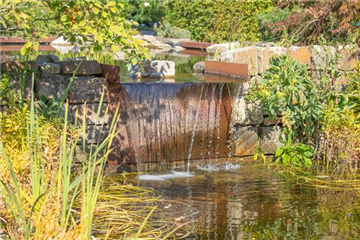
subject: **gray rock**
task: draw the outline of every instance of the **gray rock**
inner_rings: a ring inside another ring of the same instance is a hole
[[[260,137],[260,150],[265,154],[274,154],[277,147],[283,146],[283,142],[282,144],[279,139],[282,129],[280,126],[271,126],[267,127],[260,127],[259,131]]]
[[[264,71],[268,70],[270,65],[270,61],[272,57],[277,56],[286,55],[287,53],[287,49],[283,47],[257,47],[258,51],[258,72],[259,74],[264,72]]]
[[[317,70],[325,68],[327,64],[330,60],[335,58],[336,53],[336,49],[332,46],[325,46],[323,47],[319,45],[314,45],[311,49],[311,54],[312,68]]]
[[[71,103],[85,103],[83,102],[92,103],[96,103],[100,102],[101,96],[104,95],[103,101],[107,103],[108,97],[108,84],[106,78],[94,77],[75,77],[71,87],[69,93],[68,97]]]
[[[161,61],[155,60],[157,61],[147,61],[143,63],[144,72],[142,69],[140,65],[138,64],[132,67],[132,68],[129,73],[129,76],[133,78],[139,78],[137,79],[146,78],[154,78],[159,79],[170,78],[174,78],[175,76],[175,63],[171,61]]]
[[[240,47],[240,44],[237,42],[234,42],[230,43],[226,43],[218,44],[214,44],[208,47],[207,48],[206,50],[209,55],[214,55],[218,54],[218,55],[222,54],[222,53],[230,50],[235,49]]]
[[[23,71],[25,67],[25,63],[23,62],[13,61],[9,61],[11,62],[7,62],[1,63],[1,70],[4,71],[17,72],[21,72]],[[34,72],[38,71],[38,63],[35,61],[28,61],[28,71],[30,72]]]
[[[194,64],[193,67],[193,73],[202,74],[204,74],[205,68],[205,62],[198,62]]]
[[[81,57],[69,58],[65,58],[64,61],[86,61],[87,60],[85,56],[79,56]]]
[[[38,62],[53,63],[58,62],[60,61],[59,57],[55,55],[52,55],[48,54],[50,55],[41,55],[37,56],[36,61]]]
[[[102,69],[100,65],[97,61],[85,61],[78,60],[74,61],[65,61],[61,62],[61,74],[66,75],[72,75],[75,71],[79,64],[81,64],[76,74],[76,76],[80,76],[93,75],[102,74]]]
[[[95,103],[93,104],[88,104],[74,105],[70,107],[71,114],[72,118],[72,122],[74,123],[76,118],[78,124],[82,125],[84,114],[85,116],[85,122],[87,125],[102,124],[107,124],[108,122],[108,117],[109,113],[107,112],[106,111],[108,105],[105,103],[102,104],[99,116],[97,116],[97,113],[99,109],[100,105],[101,104]]]
[[[68,80],[66,76],[58,75],[44,75],[37,81],[36,86],[37,92],[39,97],[44,96],[49,99],[54,98],[61,99],[65,91],[68,84]]]
[[[258,52],[257,48],[253,47],[242,47],[244,48],[240,48],[227,51],[221,54],[220,59],[221,61],[226,62],[230,62],[243,64],[247,64],[250,75],[257,75],[258,73]]]
[[[235,156],[240,157],[245,156],[254,155],[258,146],[259,139],[258,132],[258,128],[251,126],[247,126],[245,127],[241,127],[236,129],[234,137],[235,145],[235,153],[234,151]]]
[[[20,99],[21,95],[21,89],[22,73],[17,72],[10,75],[10,77],[9,82],[11,87],[9,88],[13,91],[16,98]],[[32,85],[32,75],[28,74],[26,77],[24,89],[24,99],[29,100],[31,99]],[[36,83],[36,76],[34,76],[34,86]]]
[[[40,71],[44,74],[59,74],[60,72],[60,65],[56,63],[39,63],[39,67]]]
[[[100,143],[108,136],[108,130],[106,125],[103,126],[99,125],[87,125],[85,131],[85,141],[87,145],[91,144],[95,144]],[[82,144],[83,140],[83,135],[81,135],[79,139],[78,144]]]
[[[261,124],[263,121],[263,115],[262,111],[261,106],[253,103],[249,103],[246,99],[245,96],[241,95],[235,100],[235,104],[233,110],[232,116],[233,118],[233,122],[235,126],[256,125]]]

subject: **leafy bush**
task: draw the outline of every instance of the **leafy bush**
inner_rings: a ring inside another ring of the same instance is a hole
[[[316,92],[315,86],[308,73],[306,66],[300,64],[294,59],[284,56],[272,58],[270,62],[270,68],[263,75],[260,81],[254,84],[254,86],[250,89],[249,100],[260,104],[265,114],[270,116],[270,118],[274,118],[279,115],[282,115],[282,121],[286,128],[290,130],[295,131],[299,138],[309,139],[312,135],[316,127],[316,122],[321,116],[321,111],[322,107]]]
[[[281,20],[274,17],[271,26],[263,26],[261,27],[270,28],[273,35],[277,37],[281,36],[284,32],[293,40],[299,44],[307,45],[317,43],[320,36],[324,36],[331,44],[335,45],[339,43],[354,42],[359,39],[360,30],[355,24],[360,21],[360,16],[358,13],[360,9],[360,4],[356,1],[304,1],[300,2],[290,1],[284,1],[277,4],[278,9],[282,9],[282,11],[274,11],[275,16],[278,12],[280,17],[285,18]],[[285,12],[289,12],[289,14],[285,17]]]
[[[156,31],[158,36],[165,37],[183,39],[189,39],[191,35],[191,34],[188,30],[179,28],[180,27],[173,26],[169,23],[168,22],[164,22],[164,24],[158,28],[155,28]]]
[[[139,23],[139,24],[143,24],[147,26],[152,28],[155,22],[159,22],[165,15],[166,5],[164,1],[160,0],[120,0],[119,2],[123,3],[125,6],[125,15],[127,19],[130,19]]]
[[[293,142],[293,138],[294,132],[288,132],[290,133],[286,134],[286,138],[282,135],[280,136],[280,140],[284,145],[280,147],[277,148],[275,154],[276,162],[278,163],[282,163],[286,165],[290,164],[296,166],[306,166],[308,167],[312,165],[312,159],[314,155],[314,151],[312,148],[305,144],[298,142]]]
[[[294,12],[296,12],[297,8],[293,9],[289,8],[279,9],[280,8],[275,8],[270,11],[262,13],[256,16],[259,21],[259,29],[262,35],[262,40],[265,41],[270,41],[274,42],[281,41],[283,36],[283,31],[287,29],[285,27],[285,22],[288,17]]]
[[[265,0],[257,1],[249,0],[243,1],[207,0],[203,1],[199,0],[187,1],[181,1],[171,0],[169,4],[168,10],[165,18],[173,25],[182,28],[188,29],[191,33],[191,38],[198,41],[220,42],[229,41],[258,41],[260,38],[260,34],[258,30],[258,22],[256,18],[256,14],[266,11],[272,7],[273,5],[272,1]]]

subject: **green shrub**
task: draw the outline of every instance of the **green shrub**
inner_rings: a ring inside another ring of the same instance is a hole
[[[280,139],[284,146],[278,147],[275,154],[276,162],[298,166],[311,166],[314,154],[314,150],[306,144],[312,143],[312,138],[317,126],[317,122],[320,118],[322,114],[322,106],[314,84],[308,73],[306,66],[299,64],[296,60],[286,56],[271,58],[269,70],[265,71],[260,82],[254,83],[247,98],[251,101],[260,104],[265,115],[269,115],[271,119],[281,115],[281,121],[285,128],[283,133]]]
[[[263,75],[260,82],[255,83],[251,89],[248,97],[250,101],[259,103],[263,110],[264,114],[269,115],[271,119],[282,114],[282,121],[285,127],[297,133],[298,137],[305,139],[309,139],[312,135],[315,129],[317,120],[320,118],[322,106],[316,93],[317,91],[314,84],[309,75],[306,66],[300,64],[294,59],[284,56],[272,58],[270,62],[270,68]]]
[[[157,35],[163,37],[175,38],[182,39],[189,39],[191,35],[190,31],[187,31],[189,30],[178,28],[180,27],[172,26],[170,23],[166,22],[165,21],[161,28],[156,28]]]
[[[243,1],[207,0],[203,1],[199,0],[189,1],[179,1],[173,0],[169,2],[166,18],[172,25],[187,29],[191,32],[191,38],[198,41],[218,42],[231,41],[256,41],[260,40],[260,33],[258,30],[258,21],[256,18],[256,14],[266,11],[272,7],[273,3],[267,0],[255,1],[249,0]]]

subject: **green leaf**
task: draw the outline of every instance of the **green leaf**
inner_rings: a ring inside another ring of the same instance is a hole
[[[62,15],[60,19],[60,20],[64,22],[65,20],[66,22],[68,18],[67,15]]]
[[[23,46],[20,51],[21,55],[25,55],[27,51],[27,48],[24,46]]]
[[[131,63],[134,65],[136,65],[138,62],[137,58],[132,57],[134,58],[131,59]]]
[[[109,7],[115,6],[116,5],[116,1],[110,1],[108,4]]]
[[[275,153],[275,157],[277,158],[281,156],[284,151],[285,150],[281,147],[277,147]]]
[[[95,14],[97,14],[101,11],[96,7],[95,7],[92,9]]]

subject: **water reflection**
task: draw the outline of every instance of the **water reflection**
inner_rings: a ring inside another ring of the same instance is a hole
[[[230,171],[220,170],[216,172],[202,171],[198,169],[193,169],[194,176],[186,178],[180,178],[166,179],[162,181],[138,181],[139,185],[155,188],[165,199],[184,201],[191,206],[188,214],[193,221],[194,233],[188,239],[235,239],[239,240],[246,239],[358,239],[360,231],[360,221],[358,193],[352,192],[343,193],[328,191],[322,191],[301,187],[292,180],[287,180],[264,166],[244,163],[239,169]]]

